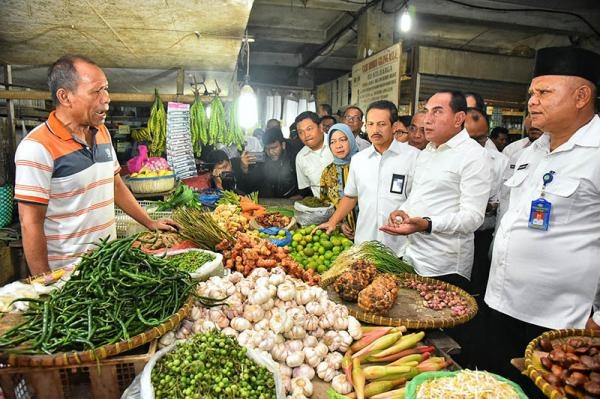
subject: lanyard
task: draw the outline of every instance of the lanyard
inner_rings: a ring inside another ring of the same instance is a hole
[[[543,175],[543,184],[540,196],[543,198],[545,195],[545,191],[547,184],[551,183],[553,181],[555,172],[551,170]]]

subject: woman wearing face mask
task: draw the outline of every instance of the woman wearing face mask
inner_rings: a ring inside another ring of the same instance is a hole
[[[359,151],[356,140],[349,127],[343,123],[337,123],[330,128],[326,137],[327,142],[334,158],[332,163],[325,168],[322,174],[320,183],[321,189],[320,199],[331,202],[336,208],[343,195],[343,193],[349,171],[351,157]],[[344,222],[341,227],[343,232],[348,238],[353,239],[356,220],[357,207],[347,215]]]

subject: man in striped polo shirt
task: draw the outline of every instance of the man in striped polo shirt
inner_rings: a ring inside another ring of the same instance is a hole
[[[37,127],[22,140],[15,153],[16,173],[15,198],[18,202],[25,256],[32,275],[74,264],[83,253],[94,247],[93,243],[108,236],[115,238],[116,234],[114,204],[118,206],[133,218],[150,230],[175,230],[175,223],[168,219],[153,221],[139,205],[119,175],[120,167],[107,129],[104,123],[109,106],[108,81],[102,70],[92,61],[82,56],[67,56],[60,57],[48,70],[48,85],[56,108],[45,123]]]

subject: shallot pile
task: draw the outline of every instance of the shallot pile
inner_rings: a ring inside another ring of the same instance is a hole
[[[456,292],[447,290],[443,284],[439,283],[426,283],[411,279],[404,282],[405,287],[417,290],[423,299],[423,305],[428,308],[435,310],[441,310],[447,308],[451,310],[453,316],[464,316],[468,311],[468,302]]]

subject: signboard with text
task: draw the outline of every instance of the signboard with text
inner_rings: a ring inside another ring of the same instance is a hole
[[[388,100],[398,105],[400,87],[401,43],[397,43],[388,48],[377,53],[372,56],[361,61],[353,66],[352,71],[352,86],[351,103],[356,105],[365,110],[370,103],[377,100]]]

